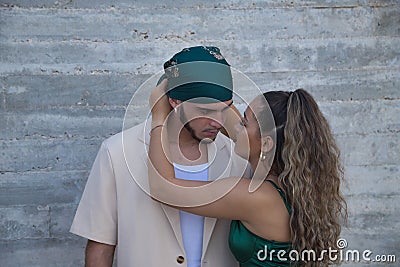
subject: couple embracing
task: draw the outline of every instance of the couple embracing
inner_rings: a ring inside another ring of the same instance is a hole
[[[88,239],[86,250],[86,266],[112,266],[115,252],[118,266],[185,266],[189,267],[276,266],[324,266],[336,261],[323,252],[329,248],[335,249],[343,220],[347,217],[346,204],[339,189],[344,175],[339,158],[339,152],[327,121],[312,96],[302,88],[292,92],[270,91],[256,96],[241,116],[233,103],[233,84],[230,66],[216,47],[199,46],[184,49],[164,64],[165,73],[150,96],[152,120],[126,130],[104,141],[95,160],[70,231]],[[312,259],[301,257],[304,250],[313,250],[316,256]]]

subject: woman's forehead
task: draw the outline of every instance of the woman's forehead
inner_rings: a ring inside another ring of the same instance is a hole
[[[257,96],[248,106],[245,112],[247,112],[249,113],[245,115],[247,116],[251,115],[255,118],[261,116],[259,115],[264,113],[260,111],[262,111],[268,108],[269,108],[268,103],[263,96]]]

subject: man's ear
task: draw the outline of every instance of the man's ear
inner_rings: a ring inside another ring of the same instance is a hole
[[[272,137],[267,135],[267,136],[262,137],[261,140],[262,147],[261,149],[263,153],[270,153],[274,146],[274,142]]]
[[[175,108],[183,102],[180,100],[174,99],[169,97],[168,100],[172,108]]]

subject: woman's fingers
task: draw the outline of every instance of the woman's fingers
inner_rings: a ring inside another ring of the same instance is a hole
[[[166,91],[168,82],[165,78],[159,85],[155,87],[151,93],[149,101],[150,108],[152,113],[153,119],[162,120],[166,118],[172,109],[170,105],[168,100],[168,96],[166,95]]]
[[[163,97],[167,97],[166,94],[166,92],[168,81],[169,80],[165,79],[163,81],[152,90],[149,100],[150,108],[153,109],[154,105]]]

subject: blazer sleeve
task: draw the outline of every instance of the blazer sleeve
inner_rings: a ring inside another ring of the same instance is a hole
[[[117,196],[115,179],[111,157],[105,141],[103,142],[97,155],[89,175],[81,200],[79,204],[71,227],[70,232],[94,241],[115,246],[117,242]]]

